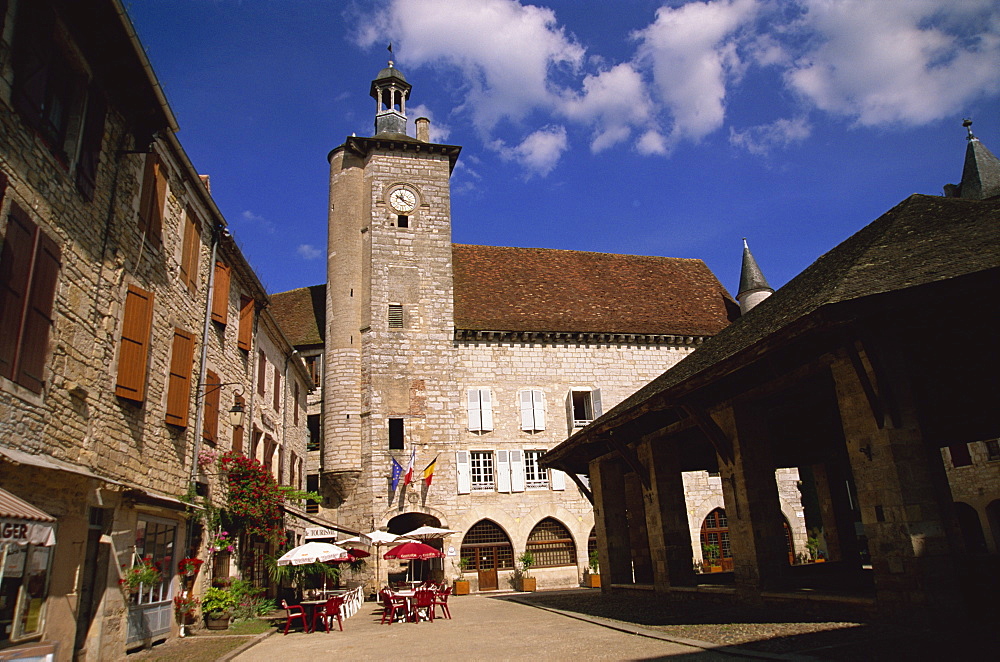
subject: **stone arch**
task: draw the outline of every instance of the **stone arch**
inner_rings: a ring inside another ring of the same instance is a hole
[[[974,554],[983,554],[987,552],[986,541],[979,515],[975,508],[965,502],[954,502],[954,510],[961,532],[967,553]]]
[[[423,506],[416,505],[410,506],[401,511],[397,508],[388,508],[375,518],[377,523],[374,528],[378,529],[387,527],[390,521],[400,515],[412,513],[419,514],[423,514],[434,518],[440,523],[435,525],[445,528],[454,528],[449,525],[447,515],[438,509]]]
[[[555,517],[547,516],[538,521],[533,527],[526,540],[525,549],[533,554],[535,558],[535,566],[540,567],[578,566],[578,546],[569,528],[562,522]]]
[[[988,526],[992,535],[990,538],[993,544],[992,552],[997,553],[1000,549],[1000,499],[995,499],[985,506],[985,512]]]
[[[505,532],[512,541],[519,539],[515,536],[519,531],[519,523],[505,510],[492,505],[465,511],[462,516],[456,519],[448,528],[460,531],[458,538],[464,537],[465,533],[475,524],[481,520],[488,519],[497,523]]]
[[[548,504],[534,508],[525,516],[521,520],[522,524],[521,529],[518,533],[522,534],[515,540],[523,545],[531,531],[537,523],[546,517],[551,517],[557,520],[568,529],[575,545],[579,548],[581,540],[586,538],[590,530],[594,527],[593,514],[591,510],[588,516],[583,517],[558,504]]]
[[[806,529],[804,517],[801,517],[792,504],[788,503],[785,499],[779,497],[779,505],[787,526],[790,537],[793,557],[796,554],[805,552],[808,533]]]

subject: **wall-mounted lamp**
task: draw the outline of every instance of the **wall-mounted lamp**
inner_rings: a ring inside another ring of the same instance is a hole
[[[245,411],[243,406],[238,401],[229,411],[229,419],[231,427],[243,427],[245,420]]]
[[[872,449],[870,444],[865,445],[859,448],[860,452],[870,461],[872,460]]]

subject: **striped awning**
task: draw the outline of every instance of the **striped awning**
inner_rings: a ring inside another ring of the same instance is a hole
[[[20,545],[32,544],[46,546],[55,546],[55,532],[54,528],[55,518],[27,502],[0,488],[0,543],[12,543]]]

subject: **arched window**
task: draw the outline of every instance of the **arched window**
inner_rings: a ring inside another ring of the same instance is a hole
[[[701,542],[703,546],[708,545],[717,548],[718,558],[725,560],[732,558],[729,536],[728,523],[724,509],[716,508],[707,515],[701,527]]]
[[[596,527],[592,527],[591,531],[588,538],[588,559],[597,549],[597,542]]]
[[[461,557],[466,560],[468,569],[477,571],[482,570],[509,569],[514,568],[513,557],[513,547],[508,537],[501,527],[491,520],[482,520],[470,528],[464,537],[461,548]]]
[[[533,554],[535,567],[549,567],[575,565],[576,561],[575,545],[569,532],[560,522],[552,518],[545,518],[535,525],[528,538],[526,549]]]

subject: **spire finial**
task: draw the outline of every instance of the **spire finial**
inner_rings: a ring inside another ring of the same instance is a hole
[[[393,43],[389,42],[387,49],[390,54],[390,58],[388,61],[388,65],[390,68],[394,66],[394,62],[392,58],[394,57],[392,44]]]
[[[967,130],[968,134],[967,136],[967,140],[977,140],[972,131],[971,127],[973,123],[971,119],[965,118],[962,124]]]

